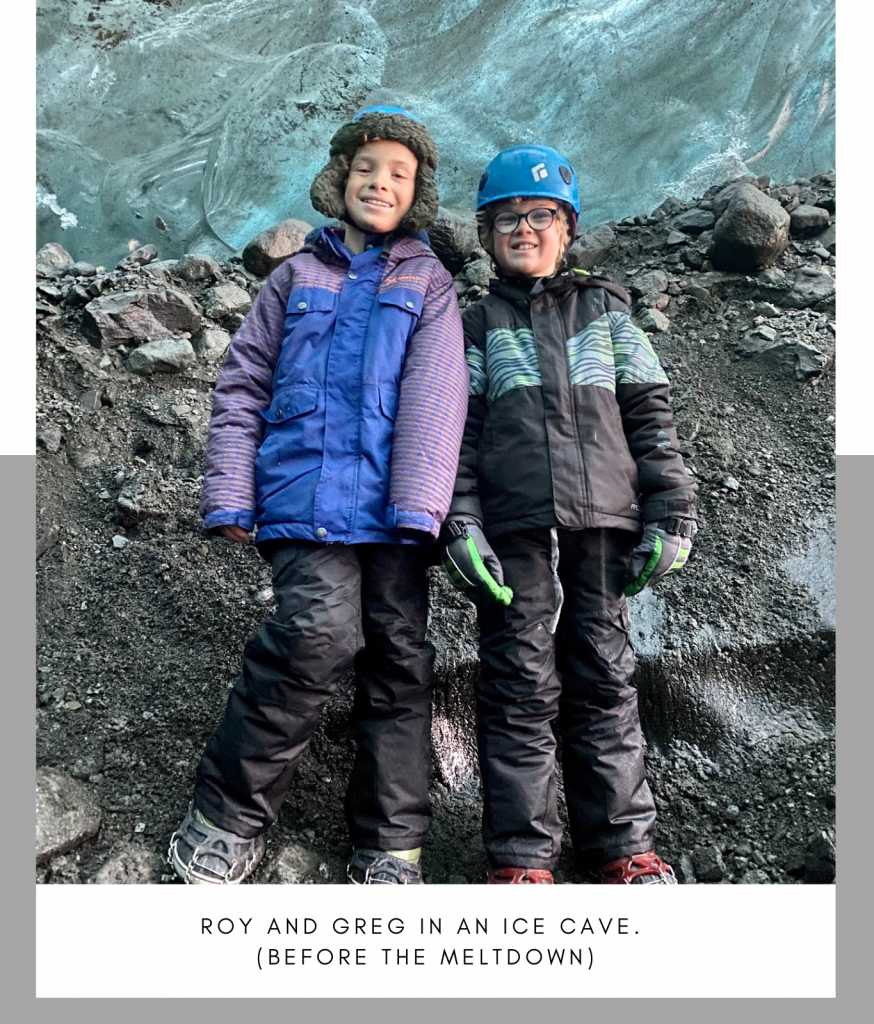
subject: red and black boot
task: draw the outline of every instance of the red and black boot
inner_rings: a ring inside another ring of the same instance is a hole
[[[488,885],[509,886],[550,886],[555,885],[552,871],[547,871],[540,867],[492,867],[488,874]]]
[[[678,884],[672,866],[667,864],[653,851],[618,858],[603,865],[597,873],[598,881],[602,884]]]

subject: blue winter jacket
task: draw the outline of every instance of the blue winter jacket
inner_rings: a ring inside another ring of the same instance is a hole
[[[382,247],[378,235],[362,254],[352,255],[334,229],[323,228],[309,235],[306,246],[271,275],[233,341],[216,388],[209,436],[202,508],[208,528],[233,523],[247,529],[258,526],[258,541],[286,538],[339,543],[402,542],[436,536],[450,502],[467,403],[467,378],[460,318],[451,277],[422,239],[402,235]]]

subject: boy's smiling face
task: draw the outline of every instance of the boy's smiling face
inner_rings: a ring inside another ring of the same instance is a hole
[[[509,234],[501,234],[493,230],[494,258],[506,272],[536,278],[549,276],[556,270],[562,253],[563,241],[559,218],[555,216],[550,227],[542,231],[533,230],[525,219],[520,219],[516,229]],[[496,203],[491,210],[493,216],[505,211],[522,215],[539,208],[559,210],[559,204],[554,200],[546,198],[531,198],[521,200]]]
[[[404,145],[396,141],[376,140],[364,144],[355,154],[351,163],[344,196],[347,213],[356,228],[365,233],[388,233],[395,230],[412,205],[415,198],[416,175],[418,164],[416,156]]]

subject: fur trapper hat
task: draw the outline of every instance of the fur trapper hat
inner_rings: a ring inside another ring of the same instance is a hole
[[[437,146],[425,126],[406,111],[395,107],[372,107],[360,112],[338,130],[330,142],[330,160],[317,174],[311,186],[310,195],[313,207],[325,216],[342,220],[347,218],[344,196],[351,161],[358,149],[368,142],[378,140],[394,141],[404,144],[418,159],[414,202],[401,222],[401,226],[413,232],[428,228],[437,217],[438,201],[435,173],[438,161]]]

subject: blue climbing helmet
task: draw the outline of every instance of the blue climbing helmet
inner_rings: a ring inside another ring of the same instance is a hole
[[[489,162],[479,182],[476,207],[477,211],[495,202],[515,197],[538,197],[551,198],[568,204],[573,211],[574,219],[578,218],[580,207],[578,181],[576,173],[568,160],[551,147],[532,145],[519,145],[502,151]]]

